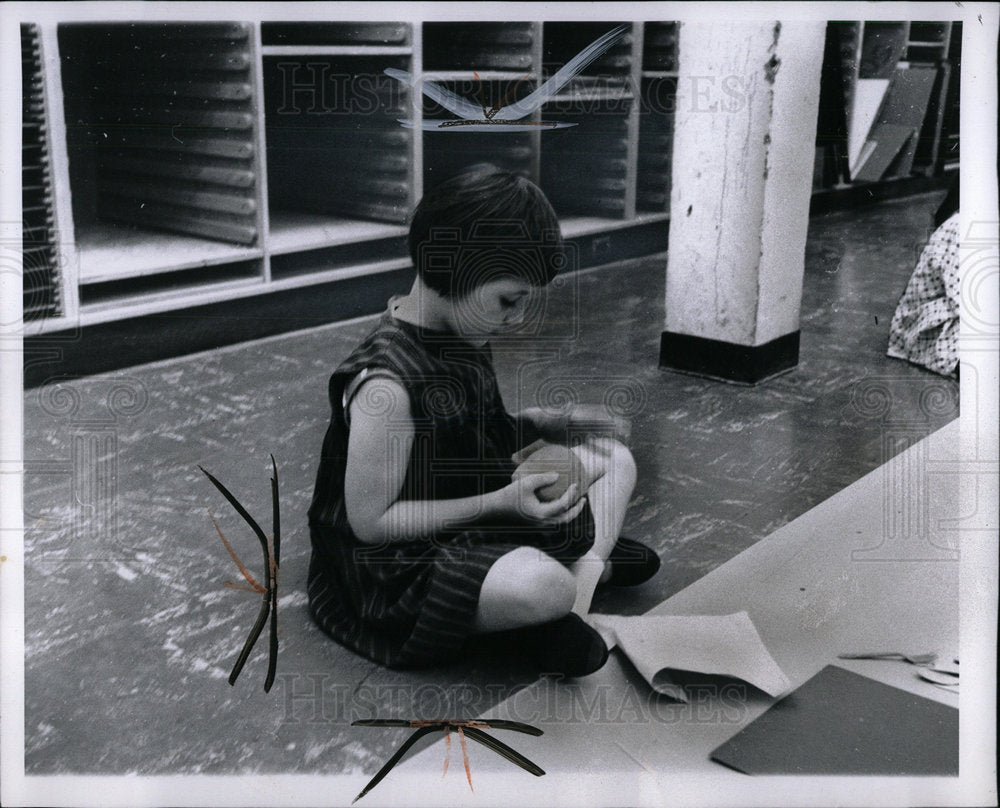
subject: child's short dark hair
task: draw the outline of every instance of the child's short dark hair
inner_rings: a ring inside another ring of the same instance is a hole
[[[486,282],[504,275],[519,277],[536,286],[545,286],[565,264],[564,246],[556,214],[541,190],[527,179],[489,164],[476,164],[436,186],[425,194],[412,216],[409,233],[409,250],[418,274],[426,285],[446,297],[461,297]]]

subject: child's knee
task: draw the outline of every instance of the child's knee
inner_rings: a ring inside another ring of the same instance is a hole
[[[594,481],[606,475],[611,475],[616,485],[634,487],[637,477],[637,468],[632,454],[628,447],[616,439],[603,437],[589,437],[585,443],[575,449]]]
[[[610,442],[612,446],[611,450],[612,464],[614,471],[619,477],[628,481],[634,486],[637,476],[637,467],[633,456],[629,448],[619,441],[611,439]]]
[[[547,558],[534,548],[524,547],[516,550],[521,573],[510,593],[511,597],[517,601],[519,609],[534,622],[543,622],[560,618],[570,611],[576,599],[576,582],[567,568],[553,559]]]

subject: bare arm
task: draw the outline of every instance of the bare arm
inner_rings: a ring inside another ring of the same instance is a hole
[[[549,524],[572,520],[583,506],[583,501],[572,486],[560,499],[547,503],[539,501],[534,491],[556,480],[556,473],[526,476],[499,490],[484,495],[453,499],[417,501],[399,499],[405,478],[414,434],[408,394],[399,381],[383,377],[375,377],[363,383],[350,403],[351,424],[345,482],[345,504],[349,523],[360,541],[373,544],[414,540],[432,535],[446,529],[471,526],[489,517],[500,517],[523,523]]]

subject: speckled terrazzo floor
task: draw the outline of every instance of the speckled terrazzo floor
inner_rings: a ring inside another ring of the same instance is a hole
[[[401,739],[397,732],[351,729],[350,721],[361,716],[475,715],[534,679],[529,667],[485,653],[446,669],[412,672],[387,671],[336,646],[310,624],[303,592],[309,553],[305,517],[327,414],[325,387],[328,374],[371,326],[369,321],[329,327],[30,391],[25,394],[26,536],[26,765],[29,773],[124,773],[373,772]],[[594,602],[595,612],[642,613],[958,415],[956,383],[884,356],[889,319],[928,232],[937,194],[818,217],[811,222],[802,318],[801,362],[795,371],[751,389],[660,371],[656,362],[663,317],[664,255],[615,264],[569,278],[551,294],[544,343],[498,356],[498,372],[512,408],[571,385],[582,401],[595,403],[610,395],[634,412],[633,448],[640,474],[625,531],[659,550],[665,567],[655,580],[636,590],[603,591]],[[199,462],[219,475],[267,527],[269,451],[278,458],[282,485],[281,646],[278,680],[268,696],[262,690],[267,654],[259,646],[234,689],[225,679],[257,611],[258,597],[224,588],[223,580],[238,577],[204,510],[209,504],[252,568],[261,566],[257,543],[197,470]],[[584,327],[576,338],[565,334],[576,310]]]

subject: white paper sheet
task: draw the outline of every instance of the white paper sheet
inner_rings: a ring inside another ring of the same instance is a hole
[[[609,647],[618,646],[655,691],[682,701],[687,702],[685,690],[670,679],[671,670],[728,676],[742,680],[773,696],[778,696],[790,689],[790,681],[771,656],[746,611],[733,614],[718,616],[619,616],[592,614],[587,617],[591,625],[602,634]]]

